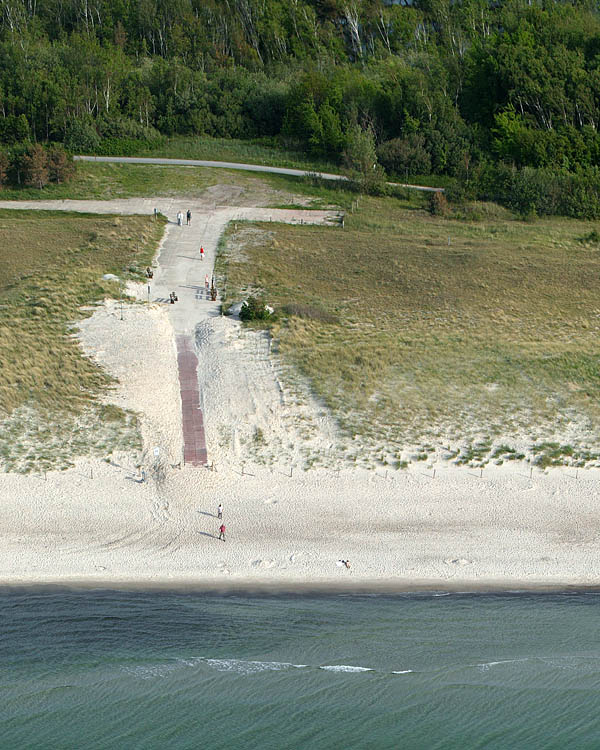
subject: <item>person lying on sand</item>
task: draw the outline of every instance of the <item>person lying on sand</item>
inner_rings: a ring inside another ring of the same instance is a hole
[[[349,560],[339,560],[338,563],[339,566],[343,566],[342,565],[348,569],[350,569],[351,565]]]

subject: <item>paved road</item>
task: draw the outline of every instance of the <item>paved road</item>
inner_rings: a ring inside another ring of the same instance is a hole
[[[91,156],[74,156],[74,160],[98,162],[144,164],[149,164],[173,166],[193,166],[231,169],[236,170],[261,172],[304,177],[313,176],[328,180],[347,181],[348,177],[343,175],[279,167],[217,161],[139,157]],[[428,192],[444,192],[443,188],[396,183],[390,183],[388,185]]]

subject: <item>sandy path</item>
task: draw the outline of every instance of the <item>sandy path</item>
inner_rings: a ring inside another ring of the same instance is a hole
[[[261,209],[213,209],[192,205],[192,228],[169,224],[152,288],[152,300],[164,299],[176,287],[181,303],[127,306],[122,322],[112,301],[80,325],[83,349],[119,378],[121,386],[109,399],[141,413],[147,481],[141,482],[134,455],[115,455],[110,462],[81,460],[69,471],[39,476],[0,475],[0,583],[89,581],[95,584],[140,583],[287,584],[316,583],[373,587],[382,581],[398,587],[432,585],[438,588],[531,585],[597,584],[598,537],[597,471],[580,472],[577,480],[565,470],[532,474],[518,466],[486,467],[482,478],[469,469],[437,467],[436,475],[418,465],[406,472],[377,473],[346,469],[299,470],[298,450],[308,442],[328,444],[333,429],[311,404],[297,407],[278,380],[278,366],[263,335],[244,332],[236,321],[219,317],[216,305],[197,292],[209,270],[220,231],[232,217],[304,219],[303,212],[278,213]],[[174,335],[194,336],[199,359],[198,378],[206,412],[209,449],[216,458],[217,471],[175,466],[181,461],[181,418]],[[97,202],[103,211],[128,213],[157,207],[172,219],[180,206],[173,201]],[[275,451],[275,459],[265,465],[250,443],[254,428],[265,431],[267,447]],[[227,542],[217,541],[217,502],[224,502]],[[317,427],[307,439],[302,432],[310,416]],[[203,242],[208,258],[203,262],[196,256],[199,242]],[[77,203],[78,210],[91,211],[95,202]],[[352,560],[350,571],[337,565],[341,558]],[[59,207],[73,211],[72,202],[64,201]],[[328,220],[312,211],[307,219]],[[46,201],[34,208],[57,208]]]

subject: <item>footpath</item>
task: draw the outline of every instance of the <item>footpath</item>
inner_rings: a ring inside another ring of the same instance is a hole
[[[184,203],[182,199],[145,199],[134,198],[118,200],[0,201],[0,209],[72,211],[86,213],[131,215],[136,214],[153,215],[155,210],[167,217],[168,222],[158,257],[153,279],[148,281],[148,302],[167,305],[175,339],[182,407],[184,463],[194,466],[205,466],[208,461],[201,393],[198,386],[195,332],[198,326],[211,317],[220,316],[220,299],[212,300],[210,293],[219,238],[230,221],[260,221],[315,224],[338,224],[341,217],[337,211],[321,211],[248,207],[216,207],[207,210],[206,205],[194,202]],[[186,224],[186,213],[189,209],[192,213],[191,225]],[[177,297],[177,302],[170,305],[170,296],[173,291]],[[183,213],[182,227],[177,222],[177,212]],[[202,246],[204,250],[204,258],[199,254]]]

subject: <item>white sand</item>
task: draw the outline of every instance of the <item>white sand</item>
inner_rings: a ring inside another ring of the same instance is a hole
[[[373,586],[376,581],[392,584],[450,586],[594,584],[598,582],[596,526],[599,514],[596,492],[598,472],[553,471],[546,475],[519,466],[486,468],[481,479],[477,470],[438,467],[435,473],[420,467],[387,475],[358,471],[313,470],[286,475],[285,462],[273,470],[249,461],[239,447],[213,445],[214,427],[208,428],[209,454],[216,456],[217,471],[170,467],[181,459],[180,411],[177,376],[170,324],[164,307],[126,305],[122,322],[117,303],[111,302],[82,324],[81,338],[85,348],[122,382],[110,400],[141,413],[146,450],[144,462],[149,473],[155,445],[167,459],[165,482],[137,482],[136,456],[116,456],[113,463],[86,460],[67,472],[49,473],[46,477],[0,474],[0,581],[5,583],[94,581],[99,584],[212,582],[267,583],[329,583]],[[272,442],[288,445],[294,409],[277,399],[276,371],[261,356],[253,366],[263,370],[262,383],[246,376],[232,380],[226,368],[234,368],[233,350],[226,342],[244,339],[233,321],[216,318],[212,335],[227,352],[222,370],[206,393],[206,416],[217,423],[238,411],[240,431],[257,418]],[[216,505],[224,502],[227,542],[217,541]],[[243,373],[251,358],[248,342],[239,348],[238,373]],[[336,565],[339,559],[350,559],[351,570]]]
[[[335,428],[317,404],[287,392],[279,377],[281,365],[270,353],[266,336],[242,331],[235,320],[210,316],[197,329],[200,386],[203,391],[209,456],[217,471],[177,466],[182,455],[181,412],[170,306],[126,304],[121,322],[119,303],[108,302],[80,326],[82,347],[121,382],[107,400],[141,413],[144,454],[115,455],[112,462],[80,460],[74,468],[42,477],[0,474],[0,583],[91,583],[95,585],[155,584],[258,585],[328,585],[375,588],[380,584],[400,588],[431,586],[445,588],[597,585],[598,471],[553,470],[546,474],[515,464],[477,470],[436,465],[436,474],[418,463],[405,473],[328,468],[301,470],[310,451],[323,452],[336,440]],[[217,540],[216,505],[224,503],[227,542]],[[139,482],[138,462],[144,465],[148,479]],[[337,563],[343,558],[352,562],[349,570]]]

